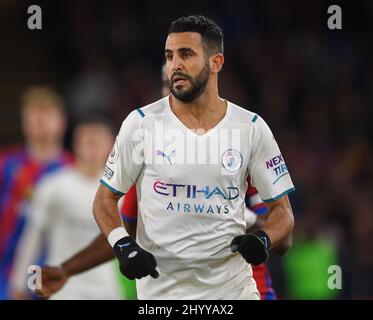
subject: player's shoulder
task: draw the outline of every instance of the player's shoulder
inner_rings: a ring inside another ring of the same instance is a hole
[[[168,96],[167,96],[145,106],[137,108],[131,112],[139,118],[142,119],[164,114],[166,112],[167,102]]]
[[[253,130],[256,131],[262,132],[266,132],[270,130],[267,124],[263,118],[257,113],[237,105],[231,102],[227,102],[231,104],[230,119],[236,122],[238,122],[245,125],[245,124]]]
[[[260,119],[260,116],[256,113],[251,111],[247,108],[242,107],[236,104],[229,101],[227,101],[229,102],[231,111],[230,112],[230,118],[231,120],[250,125],[257,123],[258,119]]]
[[[143,123],[148,121],[154,120],[154,117],[160,116],[165,114],[167,105],[167,97],[165,97],[147,105],[140,107],[136,108],[132,110],[124,121],[122,127],[128,130],[133,130],[141,127]],[[122,129],[120,130],[125,132]]]

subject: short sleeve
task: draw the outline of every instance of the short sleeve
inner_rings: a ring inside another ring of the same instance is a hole
[[[144,131],[140,127],[140,123],[142,119],[141,113],[136,110],[129,114],[127,118],[124,120],[111,152],[107,160],[103,176],[100,182],[114,193],[121,196],[127,192],[136,181],[144,165],[144,158],[143,141]]]
[[[249,174],[251,177],[251,183],[258,191],[261,198],[265,202],[269,202],[274,201],[295,190],[287,167],[284,158],[270,129],[263,119],[259,117],[257,117],[256,121],[251,124],[253,125],[252,148],[248,168]]]

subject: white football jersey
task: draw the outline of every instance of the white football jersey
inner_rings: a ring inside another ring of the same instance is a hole
[[[92,213],[92,204],[98,185],[97,179],[84,176],[73,168],[67,168],[50,175],[41,181],[35,192],[30,213],[28,226],[21,238],[15,264],[16,268],[13,275],[13,286],[20,289],[25,288],[27,281],[27,269],[29,265],[34,264],[40,250],[42,236],[46,241],[48,248],[47,264],[53,266],[58,265],[75,254],[77,250],[86,247],[100,232]],[[71,277],[63,288],[50,298],[54,299],[121,299],[120,290],[114,263],[111,261],[78,275]]]
[[[137,281],[138,299],[260,299],[250,266],[239,253],[231,253],[230,244],[234,237],[245,233],[246,223],[244,212],[248,175],[264,201],[270,202],[281,197],[294,189],[291,179],[277,144],[268,126],[259,116],[227,101],[226,115],[214,128],[203,134],[187,128],[170,109],[169,96],[132,112],[124,121],[106,165],[101,183],[119,195],[127,192],[132,185],[136,182],[138,206],[137,243],[155,256],[160,277],[156,280],[148,276]]]

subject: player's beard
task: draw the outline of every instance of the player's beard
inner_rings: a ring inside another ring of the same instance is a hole
[[[189,75],[185,74],[181,72],[175,72],[169,82],[170,90],[175,97],[179,100],[187,103],[192,101],[201,95],[204,91],[207,85],[210,75],[210,65],[207,59],[205,66],[197,76],[193,78]],[[190,88],[184,90],[182,89],[179,90],[174,88],[174,84],[173,80],[174,76],[180,76],[186,79],[190,82]]]

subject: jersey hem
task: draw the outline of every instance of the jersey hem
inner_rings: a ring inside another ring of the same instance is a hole
[[[295,188],[293,187],[285,191],[279,195],[273,198],[264,200],[263,198],[263,201],[267,203],[270,202],[275,201],[286,195],[291,192],[295,191]]]
[[[121,196],[125,195],[125,193],[119,191],[114,188],[101,179],[100,178],[100,183],[103,185],[115,194]]]

